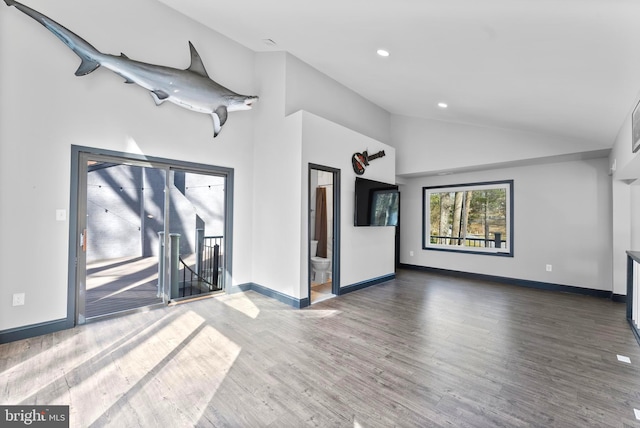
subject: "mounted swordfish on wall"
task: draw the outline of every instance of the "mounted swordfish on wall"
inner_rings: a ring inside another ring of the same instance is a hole
[[[16,1],[5,0],[6,5],[15,7],[41,24],[54,34],[83,60],[74,75],[84,76],[103,66],[124,78],[126,83],[134,83],[150,91],[157,106],[167,101],[194,111],[211,115],[214,123],[214,137],[216,137],[227,120],[228,112],[251,109],[253,102],[259,100],[257,96],[240,95],[222,86],[209,78],[200,56],[190,41],[191,65],[185,70],[150,64],[132,60],[123,54],[116,56],[102,53],[81,37],[44,15]]]

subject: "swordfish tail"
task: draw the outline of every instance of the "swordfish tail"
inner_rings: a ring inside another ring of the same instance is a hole
[[[16,1],[10,0],[4,0],[8,6],[13,6],[42,25],[55,35],[77,55],[81,58],[82,62],[75,73],[76,76],[82,76],[90,73],[100,66],[99,58],[103,55],[88,42],[62,25],[42,14]]]

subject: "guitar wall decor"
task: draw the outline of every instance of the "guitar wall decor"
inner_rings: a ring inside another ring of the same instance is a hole
[[[385,156],[385,152],[382,150],[377,153],[369,156],[367,151],[360,153],[354,153],[352,157],[352,164],[354,172],[358,175],[364,174],[366,166],[369,166],[369,161]]]

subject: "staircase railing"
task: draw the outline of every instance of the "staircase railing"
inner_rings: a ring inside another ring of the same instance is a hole
[[[224,253],[222,250],[223,248],[224,236],[206,236],[203,238],[202,253],[202,257],[198,265],[197,273],[211,283],[223,289],[224,287],[224,276],[221,267],[225,266],[224,261]]]
[[[206,278],[198,274],[186,264],[180,256],[179,259],[182,273],[181,280],[179,283],[179,297],[184,297],[207,293],[222,290],[220,286],[211,282]]]
[[[159,231],[159,242],[158,285],[158,296],[162,295],[164,289],[170,299],[184,297],[224,290],[225,272],[223,236],[217,236],[203,237],[204,233],[199,234],[194,268],[188,265],[180,255],[179,250],[180,233],[170,233],[169,257],[170,283],[166,289],[163,279],[165,275],[165,258],[164,233]]]

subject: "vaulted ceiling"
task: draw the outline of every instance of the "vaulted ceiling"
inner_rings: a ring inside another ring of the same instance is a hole
[[[254,51],[285,50],[394,114],[521,130],[582,140],[611,147],[624,120],[640,98],[640,2],[636,0],[328,0],[319,1],[287,0],[237,0],[233,1],[159,0]],[[383,48],[391,54],[383,58],[375,52]],[[265,44],[264,39],[275,41],[275,46]],[[447,103],[447,109],[438,107],[438,103]]]

